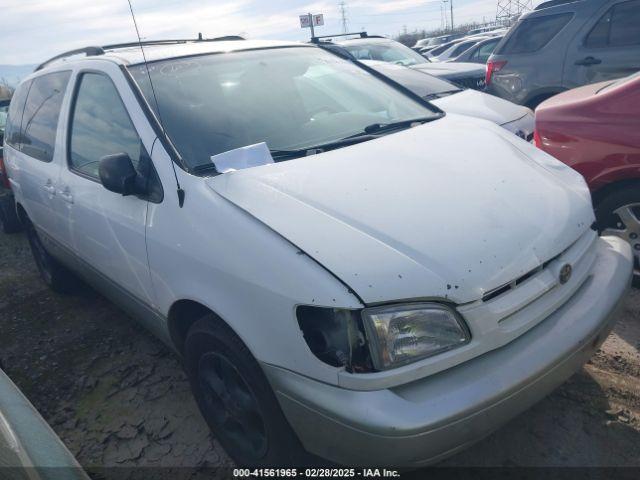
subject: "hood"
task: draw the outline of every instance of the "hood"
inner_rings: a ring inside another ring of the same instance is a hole
[[[576,240],[594,221],[588,189],[581,176],[546,154],[489,122],[448,114],[444,119],[356,145],[304,158],[233,172],[204,180],[210,188],[283,236],[347,284],[366,304],[434,298],[447,299],[460,304],[480,299],[484,293],[511,281],[559,254]]]
[[[593,99],[598,93],[600,91],[615,82],[610,80],[608,81],[587,85],[566,91],[553,96],[543,102],[536,108],[536,112],[549,108],[565,107],[566,106],[572,107],[579,103]]]
[[[527,115],[531,111],[526,107],[518,105],[498,97],[474,90],[469,89],[447,96],[429,101],[445,112],[471,116],[484,119],[492,122],[501,125],[520,119]]]
[[[435,76],[446,76],[449,78],[460,76],[476,76],[484,78],[485,74],[485,66],[473,63],[457,62],[438,62],[434,63],[417,64],[410,67]]]

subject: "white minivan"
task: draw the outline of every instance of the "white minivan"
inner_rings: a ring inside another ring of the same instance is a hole
[[[137,318],[182,356],[201,412],[228,453],[241,465],[294,465],[303,463],[305,451],[341,464],[417,466],[436,461],[470,445],[535,403],[577,371],[608,335],[631,278],[633,254],[623,239],[598,237],[588,189],[580,175],[504,129],[488,121],[443,112],[402,87],[314,45],[241,40],[148,42],[142,52],[135,44],[83,49],[49,61],[19,85],[10,107],[5,152],[12,189],[43,279],[55,290],[68,289],[72,272],[89,282]]]

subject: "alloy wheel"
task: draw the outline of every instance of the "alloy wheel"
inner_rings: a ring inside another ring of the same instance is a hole
[[[624,205],[613,211],[611,225],[603,229],[602,234],[607,235],[616,236],[624,239],[630,243],[633,250],[635,261],[635,270],[636,274],[640,273],[640,203],[635,203]]]
[[[237,369],[227,358],[220,354],[211,352],[204,355],[200,360],[198,368],[198,380],[205,406],[216,431],[223,433],[227,438],[235,443],[239,449],[254,458],[260,458],[267,452],[267,435],[264,421],[256,397]]]

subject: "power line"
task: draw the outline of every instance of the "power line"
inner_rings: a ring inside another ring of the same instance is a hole
[[[346,12],[346,3],[344,0],[339,3],[339,4],[341,16],[342,32],[344,33],[348,33],[348,22]]]

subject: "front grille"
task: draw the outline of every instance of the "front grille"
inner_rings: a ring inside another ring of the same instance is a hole
[[[463,88],[468,88],[478,90],[484,90],[486,85],[485,86],[485,81],[484,77],[467,77],[463,78],[458,78],[450,80],[457,85]]]
[[[486,302],[496,298],[514,289],[525,282],[527,280],[546,269],[549,264],[561,256],[563,255],[560,254],[525,274],[517,278],[511,282],[488,292],[483,295],[482,301]]]

